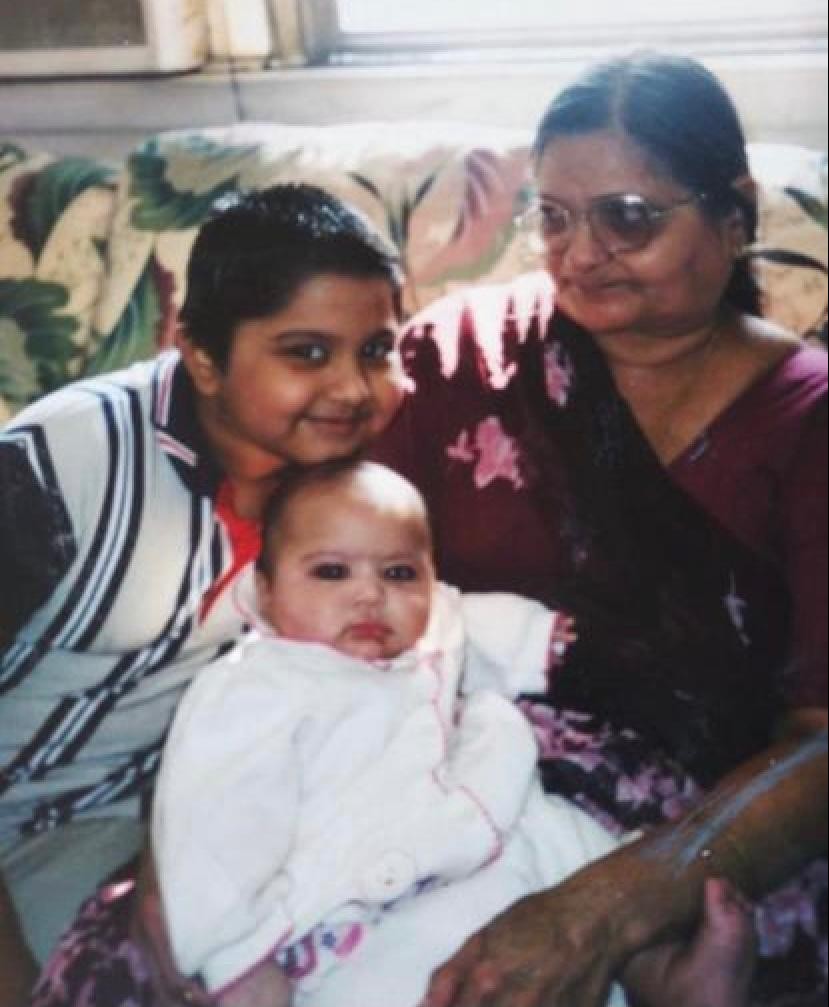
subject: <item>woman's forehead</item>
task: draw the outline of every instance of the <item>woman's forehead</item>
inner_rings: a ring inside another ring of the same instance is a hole
[[[592,194],[627,192],[654,192],[673,191],[676,184],[669,176],[642,147],[624,133],[614,130],[601,130],[589,133],[556,137],[546,146],[537,163],[536,170],[537,186],[542,193],[571,190],[580,193],[588,191]]]

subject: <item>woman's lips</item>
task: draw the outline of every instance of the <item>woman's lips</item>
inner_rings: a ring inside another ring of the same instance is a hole
[[[565,289],[587,298],[594,297],[611,296],[631,289],[631,284],[626,280],[584,281],[572,279],[560,281],[560,290]]]

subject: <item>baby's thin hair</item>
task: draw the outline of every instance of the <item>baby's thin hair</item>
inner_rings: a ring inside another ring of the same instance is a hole
[[[266,575],[270,572],[273,541],[281,526],[287,510],[296,497],[310,488],[353,481],[362,473],[369,475],[375,473],[391,477],[410,490],[413,497],[419,501],[422,507],[427,534],[431,542],[432,533],[427,506],[421,494],[413,484],[393,470],[377,463],[366,461],[358,456],[350,456],[307,467],[295,467],[286,469],[277,486],[269,498],[264,511],[262,531],[262,546],[257,561],[257,569]]]

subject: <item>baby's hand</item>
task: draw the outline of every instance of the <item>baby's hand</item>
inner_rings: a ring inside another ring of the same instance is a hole
[[[563,662],[571,645],[578,640],[575,618],[563,612],[554,612],[551,636],[550,638],[548,667],[552,670],[560,666]]]
[[[258,968],[219,996],[217,1002],[220,1007],[293,1007],[293,988],[290,981],[276,964],[268,962]]]

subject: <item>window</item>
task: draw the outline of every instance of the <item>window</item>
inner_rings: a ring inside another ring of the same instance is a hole
[[[34,51],[45,48],[77,48],[92,44],[99,46],[132,46],[145,44],[146,36],[140,0],[86,0],[80,4],[57,5],[49,0],[28,0],[24,5],[18,0],[0,0],[0,23],[2,27],[2,49],[22,51]],[[83,9],[83,17],[78,17],[78,7]]]
[[[272,51],[269,0],[60,0],[0,0],[0,76],[30,77],[60,75],[74,76],[180,72],[196,69],[209,62],[234,64],[238,68],[262,68]]]
[[[200,66],[205,60],[207,42],[201,0],[74,0],[70,3],[56,3],[51,0],[0,0],[0,76],[80,75],[185,71]]]
[[[826,48],[826,0],[679,0],[657,4],[650,0],[582,0],[576,3],[554,0],[420,0],[412,4],[383,0],[301,0],[308,51],[313,62],[343,63],[411,59],[414,54],[433,60],[455,59],[484,52],[514,57],[516,48],[548,58],[551,51],[566,56],[568,50],[631,47],[637,45],[673,45],[689,51],[740,50],[788,51]]]

